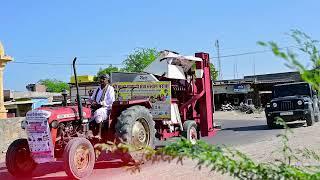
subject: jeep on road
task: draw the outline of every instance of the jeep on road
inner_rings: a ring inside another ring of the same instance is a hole
[[[319,121],[320,114],[319,111],[319,102],[317,93],[310,84],[303,82],[297,83],[291,83],[276,85],[273,88],[272,94],[272,98],[271,102],[266,105],[265,111],[267,122],[268,128],[274,128],[275,126],[276,117],[280,117],[286,122],[290,122],[300,120],[305,120],[307,125],[308,126],[312,126],[315,122]]]

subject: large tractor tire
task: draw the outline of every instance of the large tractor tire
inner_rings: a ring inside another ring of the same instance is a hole
[[[71,140],[70,140],[64,150],[64,165],[66,174],[71,178],[76,179],[80,179],[85,178],[91,175],[94,167],[95,161],[95,154],[94,149],[90,141],[84,138],[75,138]]]
[[[13,176],[20,177],[31,177],[32,175],[33,170],[35,169],[37,164],[34,161],[31,156],[27,140],[25,139],[18,139],[11,143],[11,144],[8,149],[6,155],[6,166],[8,170]]]
[[[134,163],[141,162],[143,159],[142,154],[145,147],[149,147],[154,148],[155,144],[155,134],[156,132],[155,127],[155,123],[150,112],[146,107],[137,105],[127,108],[129,109],[124,110],[118,118],[118,120],[115,126],[116,135],[122,142],[128,144],[130,148],[134,150],[128,153],[123,153],[120,159],[126,163]]]
[[[188,120],[186,121],[185,121],[183,125],[183,129],[182,136],[184,137],[193,144],[197,144],[196,143],[200,136],[197,126],[196,122],[192,120]]]

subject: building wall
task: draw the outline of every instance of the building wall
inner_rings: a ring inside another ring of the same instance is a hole
[[[46,98],[34,98],[36,99],[32,99],[33,104],[32,105],[32,109],[35,109],[40,107],[45,104],[46,104],[50,101]]]
[[[28,98],[48,98],[49,100],[49,101],[53,99],[53,96],[61,96],[61,93],[57,93],[45,92],[21,92],[13,91],[15,92],[11,92],[13,93],[13,97],[12,97],[13,99]]]
[[[35,91],[38,92],[46,92],[46,88],[47,89],[45,85],[37,84],[35,86]]]
[[[4,90],[4,101],[10,101],[13,97],[12,91],[8,90]]]
[[[251,84],[243,84],[244,89],[240,92],[236,89],[235,88],[236,85],[234,84],[222,84],[220,85],[214,85],[213,88],[214,94],[230,94],[245,93],[252,92],[253,90],[250,85]]]
[[[19,138],[25,138],[26,136],[26,135],[25,131],[21,129],[21,121],[25,119],[23,118],[9,118],[7,119],[0,119],[0,156],[5,156],[5,152],[6,152],[9,145],[15,140]]]
[[[32,104],[19,104],[18,107],[17,111],[18,115],[16,116],[21,117],[25,117],[27,112],[31,110],[32,110]]]

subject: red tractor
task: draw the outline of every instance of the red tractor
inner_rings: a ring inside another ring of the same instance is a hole
[[[63,159],[66,173],[70,177],[78,179],[87,177],[92,173],[96,159],[94,145],[101,142],[114,141],[119,139],[129,144],[142,149],[147,146],[155,147],[155,139],[164,140],[171,137],[184,136],[194,143],[201,136],[212,136],[217,132],[213,120],[213,103],[212,82],[210,78],[210,72],[209,53],[197,53],[193,56],[184,56],[168,51],[162,51],[160,57],[148,66],[145,70],[146,74],[139,76],[136,81],[146,81],[140,84],[118,82],[113,84],[118,95],[113,105],[109,119],[105,121],[105,126],[99,139],[95,139],[96,129],[95,122],[90,120],[92,113],[90,107],[83,105],[77,89],[77,106],[67,105],[56,107],[42,107],[28,112],[25,119],[20,126],[27,131],[27,139],[16,139],[9,147],[6,156],[6,164],[9,172],[15,176],[24,176],[31,175],[37,164]],[[154,89],[159,88],[158,95],[144,95],[148,93],[144,88]],[[75,65],[76,57],[73,62],[77,88],[78,87]],[[127,160],[124,156],[121,160]],[[150,76],[151,80],[144,75]]]

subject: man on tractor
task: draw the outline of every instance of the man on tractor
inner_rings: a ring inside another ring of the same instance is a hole
[[[113,102],[115,101],[115,96],[114,89],[110,84],[109,75],[105,74],[99,76],[99,79],[100,85],[93,93],[90,99],[91,104],[91,108],[94,113],[93,114],[92,120],[96,120],[95,121],[98,125],[98,131],[97,138],[101,139],[101,133],[104,121],[107,120],[110,114]]]

